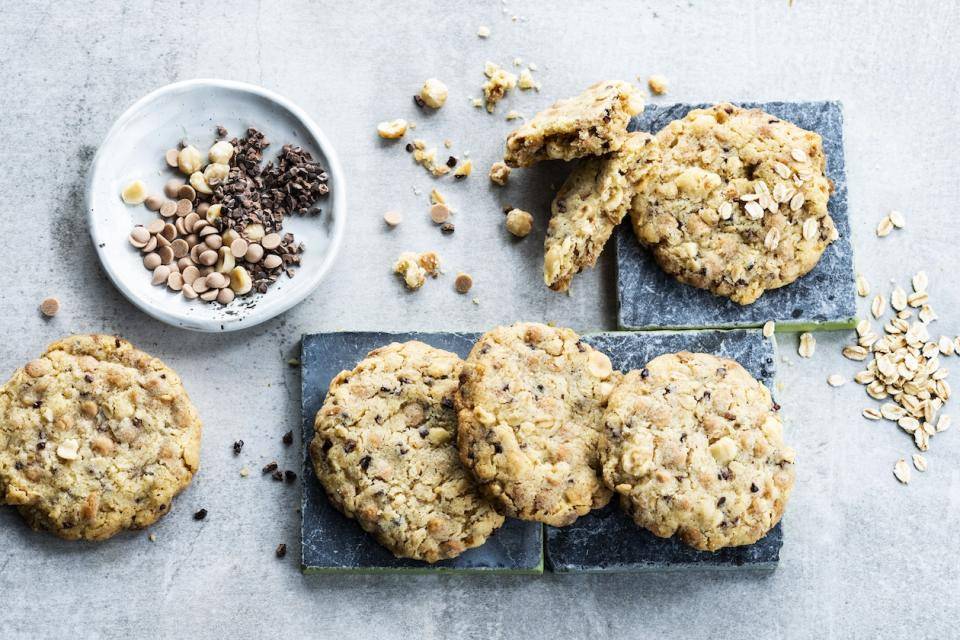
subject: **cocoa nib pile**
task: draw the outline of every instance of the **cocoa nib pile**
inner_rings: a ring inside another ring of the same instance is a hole
[[[291,278],[305,247],[290,233],[281,233],[285,217],[290,214],[315,216],[320,214],[319,200],[329,193],[328,175],[307,151],[298,146],[287,144],[283,146],[277,158],[261,166],[264,150],[270,143],[260,131],[250,127],[242,139],[233,138],[230,142],[235,149],[228,178],[224,183],[215,187],[211,202],[223,205],[217,227],[222,233],[230,228],[242,235],[249,225],[262,225],[262,231],[259,235],[274,233],[281,234],[281,243],[273,252],[281,257],[283,263],[272,269],[266,268],[262,263],[251,265],[251,275],[254,290],[264,294],[284,271]],[[217,128],[218,135],[224,139],[228,132],[222,127]]]

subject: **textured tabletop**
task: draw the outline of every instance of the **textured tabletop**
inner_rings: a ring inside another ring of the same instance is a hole
[[[824,381],[831,372],[851,377],[858,367],[840,356],[847,332],[818,333],[814,359],[799,359],[794,335],[783,336],[776,394],[787,418],[786,436],[797,451],[797,483],[786,516],[778,569],[768,574],[305,576],[299,570],[300,485],[274,482],[259,470],[274,459],[285,469],[299,469],[301,445],[283,446],[282,434],[299,428],[300,376],[286,361],[298,354],[301,334],[339,330],[474,331],[521,319],[558,322],[584,333],[616,328],[616,276],[612,244],[596,268],[575,278],[570,297],[549,291],[540,280],[545,214],[569,167],[553,163],[514,173],[506,190],[492,187],[484,176],[512,125],[503,118],[511,108],[527,115],[604,77],[631,80],[659,72],[670,78],[670,93],[654,102],[839,100],[844,104],[847,187],[856,266],[877,291],[926,269],[938,334],[960,334],[960,288],[955,286],[960,142],[955,103],[960,92],[956,2],[784,0],[549,3],[523,0],[323,3],[304,0],[221,3],[8,1],[0,12],[0,129],[4,146],[0,247],[0,364],[5,376],[63,334],[82,331],[116,332],[163,359],[180,373],[206,424],[201,471],[153,532],[132,533],[98,545],[63,542],[27,529],[14,509],[0,507],[0,638],[260,637],[521,638],[943,638],[956,636],[960,515],[960,433],[938,434],[928,456],[931,468],[903,487],[891,476],[894,462],[915,450],[894,426],[859,417],[868,400],[858,384],[832,389]],[[314,116],[338,148],[349,183],[349,226],[342,256],[318,290],[301,305],[261,327],[220,337],[167,328],[134,309],[105,279],[88,240],[82,201],[87,164],[112,123],[129,104],[159,85],[194,77],[220,77],[257,83],[287,96]],[[455,234],[445,236],[427,219],[427,195],[435,183],[400,147],[379,142],[375,123],[397,117],[414,119],[418,135],[437,145],[449,137],[458,159],[468,151],[477,168],[467,181],[438,183],[455,212]],[[512,92],[492,116],[473,108],[487,59],[517,71],[513,59],[536,63],[541,92]],[[398,253],[430,249],[440,252],[448,274],[408,294],[389,270]],[[432,75],[448,83],[451,98],[440,112],[421,116],[410,96]],[[537,219],[532,236],[517,242],[503,230],[501,207],[508,204],[530,210]],[[907,227],[879,240],[873,229],[890,208],[904,211]],[[61,314],[45,323],[34,308],[48,294],[61,298]],[[453,292],[453,275],[469,271],[476,284],[468,296]],[[404,212],[404,223],[386,231],[381,216],[390,208]],[[475,36],[483,23],[493,32],[486,41]],[[289,545],[284,560],[273,553],[280,542]],[[191,517],[201,507],[210,513],[201,523]],[[236,458],[231,445],[239,438],[246,444]]]

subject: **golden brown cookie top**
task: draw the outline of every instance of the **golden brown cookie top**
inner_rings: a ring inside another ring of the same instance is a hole
[[[735,361],[707,354],[683,352],[656,357],[644,369],[628,372],[610,396],[600,448],[605,483],[621,495],[621,504],[639,525],[664,538],[675,534],[694,548],[711,551],[728,546],[750,544],[762,538],[781,518],[794,482],[794,451],[784,445],[781,420],[768,390]]]
[[[173,497],[189,484],[198,467],[202,424],[178,376],[158,359],[139,350],[120,338],[102,335],[74,335],[53,343],[42,356],[24,365],[0,390],[0,502],[18,506],[33,527],[46,529],[64,538],[106,539],[121,530],[146,527],[168,511]]]

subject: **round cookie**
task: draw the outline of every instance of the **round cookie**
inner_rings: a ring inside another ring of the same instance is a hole
[[[650,249],[661,267],[680,281],[748,305],[766,291],[784,286],[812,270],[827,246],[839,236],[826,207],[833,186],[824,175],[825,159],[820,136],[756,109],[746,110],[725,103],[709,108],[692,110],[686,117],[672,122],[655,136],[663,157],[658,169],[645,179],[632,203],[631,218],[638,241]]]
[[[794,451],[783,444],[781,420],[768,390],[735,361],[704,354],[683,352],[658,356],[642,370],[628,372],[610,396],[600,448],[605,483],[621,495],[621,504],[638,524],[660,537],[677,536],[696,549],[712,551],[725,547],[749,544],[761,539],[781,518],[794,482]]]
[[[124,529],[140,529],[153,523],[169,510],[173,497],[189,484],[198,467],[202,424],[177,375],[160,361],[119,338],[101,335],[75,335],[53,343],[42,356],[20,368],[0,390],[0,502],[17,506],[30,525],[68,539],[104,540]]]
[[[464,365],[456,398],[459,421],[458,444],[462,463],[472,471],[484,492],[505,515],[563,527],[593,509],[606,505],[612,495],[600,479],[597,447],[606,400],[620,374],[613,371],[607,356],[582,342],[574,331],[533,323],[519,323],[509,327],[500,327],[484,334],[474,346]]]
[[[351,371],[343,371],[331,382],[324,404],[315,419],[315,435],[309,450],[317,476],[334,505],[398,556],[434,562],[458,556],[467,549],[481,545],[505,520],[481,497],[471,476],[458,461],[455,443],[456,421],[453,398],[463,361],[456,355],[413,340],[402,344],[394,343],[373,351]]]

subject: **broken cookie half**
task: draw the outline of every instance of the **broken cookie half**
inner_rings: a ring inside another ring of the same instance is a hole
[[[586,159],[566,180],[552,203],[552,214],[545,242],[544,279],[547,286],[556,291],[567,291],[574,275],[584,268],[594,266],[607,240],[629,210],[632,200],[658,161],[660,149],[650,134],[643,132],[625,134],[620,150],[603,157]]]
[[[627,127],[631,117],[643,111],[644,103],[637,89],[629,83],[620,81],[603,81],[593,85],[576,97],[559,100],[510,134],[507,139],[504,160],[509,167],[526,167],[547,159],[570,160],[587,156],[601,156],[620,149],[628,134]]]

